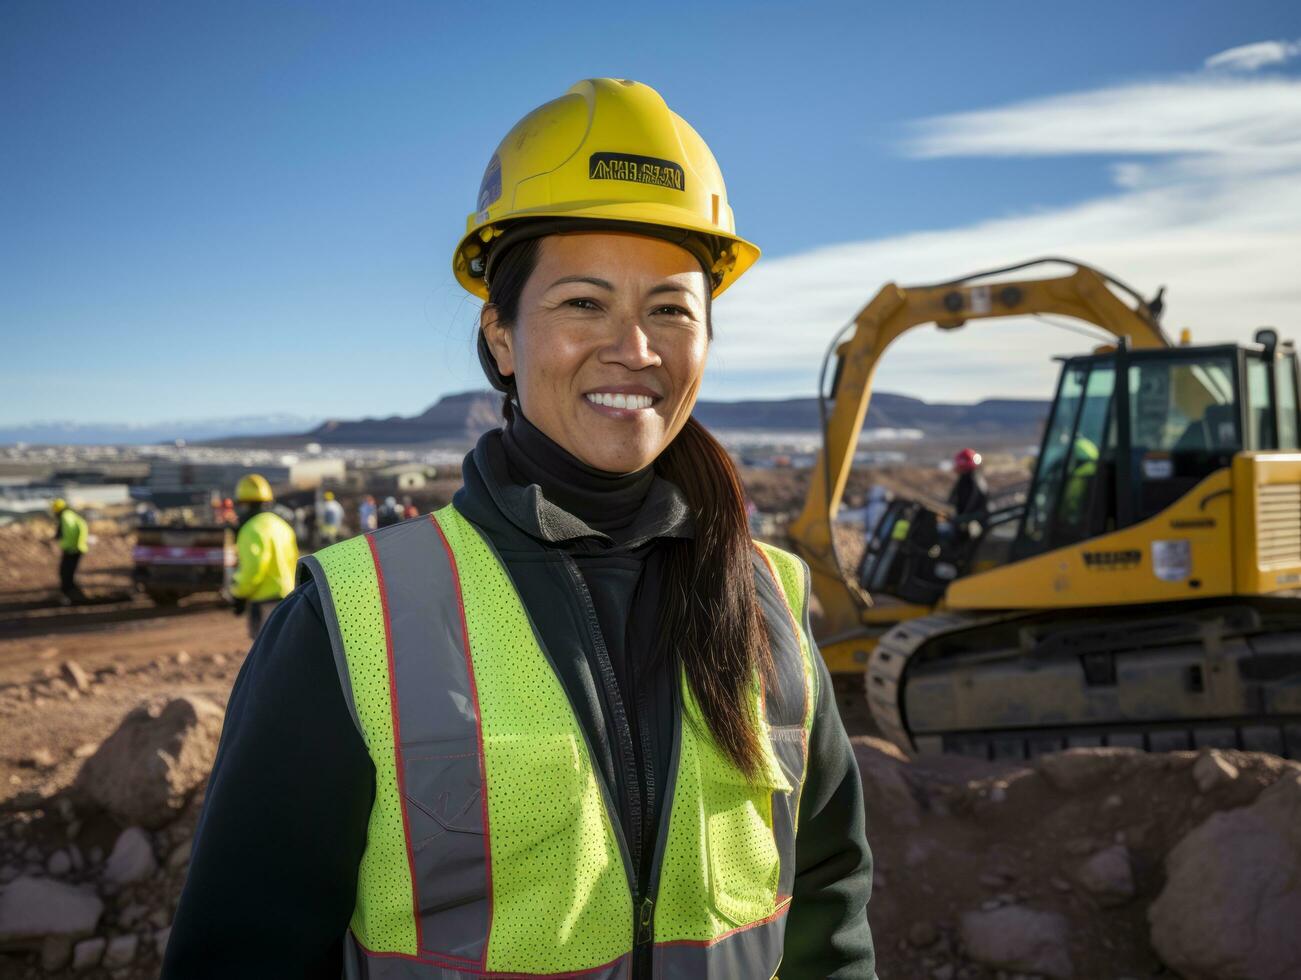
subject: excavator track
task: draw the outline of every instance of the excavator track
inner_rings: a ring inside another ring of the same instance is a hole
[[[1110,745],[1157,751],[1218,747],[1254,750],[1301,759],[1301,600],[1233,599],[1191,609],[1181,604],[1046,612],[979,613],[942,611],[899,624],[881,638],[868,664],[866,690],[873,717],[885,736],[909,754],[945,752],[992,758],[1026,758],[1071,747]]]

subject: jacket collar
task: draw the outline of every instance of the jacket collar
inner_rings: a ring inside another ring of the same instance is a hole
[[[561,547],[567,550],[600,551],[612,548],[632,549],[658,538],[693,538],[694,524],[690,508],[681,490],[675,484],[656,476],[639,511],[629,526],[611,535],[596,530],[547,499],[537,484],[522,486],[510,481],[501,429],[494,429],[484,434],[463,461],[463,486],[454,497],[455,506],[467,518],[489,531],[515,530],[540,544]]]

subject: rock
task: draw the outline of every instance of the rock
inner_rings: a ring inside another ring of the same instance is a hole
[[[157,956],[160,961],[164,958],[166,947],[170,936],[171,926],[166,927],[158,930],[154,933],[153,940]]]
[[[101,964],[106,969],[113,969],[129,965],[134,960],[140,938],[132,932],[114,937],[108,943]]]
[[[1219,752],[1213,749],[1208,749],[1200,753],[1192,769],[1193,777],[1201,793],[1207,793],[1219,786],[1233,782],[1239,775],[1239,770]]]
[[[74,659],[63,662],[62,671],[64,677],[75,691],[81,694],[89,694],[91,681],[85,670]]]
[[[72,860],[69,854],[63,850],[59,850],[51,854],[46,864],[46,870],[51,876],[60,877],[68,873],[72,868]]]
[[[982,902],[980,907],[982,911],[991,911],[1000,908],[1003,904],[1001,900],[997,898],[992,898]]]
[[[84,763],[72,791],[82,803],[103,809],[124,825],[136,825],[154,830],[177,817],[193,792],[205,782],[212,763],[223,720],[222,709],[199,697],[182,697],[163,705],[141,705],[129,713],[111,736]]]
[[[1051,886],[1057,891],[1065,893],[1071,891],[1072,887],[1068,881],[1058,876],[1053,876],[1050,880]]]
[[[31,752],[19,757],[17,761],[18,766],[23,768],[46,769],[56,766],[56,760],[52,752],[48,748],[40,747]]]
[[[176,869],[182,867],[190,860],[193,842],[191,838],[185,840],[172,850],[167,859],[166,865],[170,869]]]
[[[1068,949],[1068,921],[1059,914],[1034,910],[1024,906],[1009,906],[990,911],[971,911],[963,914],[961,921],[961,936],[969,958],[995,968],[1038,974],[1063,980],[1073,977],[1073,966]]]
[[[118,886],[142,880],[152,874],[158,867],[148,835],[138,827],[132,827],[120,834],[107,861],[104,873],[106,880]]]
[[[71,960],[73,940],[66,936],[52,936],[46,938],[41,948],[41,967],[47,973],[61,970],[68,966]]]
[[[191,658],[187,651],[181,650],[176,654],[175,659],[176,665],[185,666],[191,662]]]
[[[944,963],[931,971],[931,976],[932,980],[951,980],[954,976],[954,966],[950,963]]]
[[[1035,760],[1035,768],[1053,787],[1063,792],[1073,793],[1092,788],[1117,772],[1122,766],[1139,753],[1137,749],[1114,747],[1073,748],[1039,757]]]
[[[11,864],[7,864],[0,868],[0,884],[6,884],[18,877],[22,871],[16,866]]]
[[[913,947],[924,948],[933,945],[939,937],[938,931],[932,922],[923,919],[915,921],[908,929],[908,941]]]
[[[1133,897],[1135,889],[1129,852],[1123,845],[1117,844],[1099,851],[1078,867],[1075,877],[1084,888],[1098,899],[1103,906],[1111,906],[1123,904]]]
[[[1148,911],[1152,945],[1163,961],[1188,980],[1216,977],[1250,977],[1259,980],[1283,980],[1301,975],[1301,875],[1301,773],[1292,768],[1250,805],[1215,813],[1185,836],[1166,856],[1166,886]]]
[[[102,937],[95,937],[76,944],[73,950],[73,958],[72,967],[75,972],[82,972],[99,965],[108,941]]]
[[[103,903],[92,890],[45,878],[24,877],[13,880],[0,895],[0,947],[7,945],[38,949],[47,937],[63,936],[73,940],[90,935],[94,930],[103,911]]]
[[[908,767],[905,761],[901,761],[899,749],[870,736],[855,740],[855,753],[862,776],[868,811],[900,828],[911,828],[919,825],[921,808],[905,776]]]
[[[145,917],[148,911],[147,907],[139,903],[133,903],[122,909],[118,916],[118,924],[125,928],[130,928]]]

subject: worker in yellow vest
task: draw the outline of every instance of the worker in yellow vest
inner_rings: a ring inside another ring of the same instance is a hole
[[[241,520],[237,536],[238,565],[229,588],[236,616],[247,613],[250,638],[256,639],[267,616],[294,588],[295,567],[298,560],[298,545],[294,531],[288,523],[271,509],[274,498],[270,485],[262,475],[254,473],[240,479],[236,491]]]
[[[874,956],[866,909],[872,879],[859,773],[809,626],[809,570],[797,557],[749,538],[742,484],[727,452],[692,416],[712,336],[711,303],[757,260],[758,248],[737,236],[721,173],[706,143],[646,84],[606,78],[585,80],[520,120],[491,156],[452,267],[457,280],[480,300],[479,353],[489,381],[504,394],[504,425],[484,435],[463,463],[463,485],[446,508],[340,542],[301,562],[302,583],[254,645],[235,689],[163,968],[164,980],[242,976],[439,979],[578,977],[591,980],[769,980],[873,980]]]
[[[55,498],[50,507],[56,521],[54,538],[60,550],[59,576],[61,593],[60,600],[63,605],[71,605],[84,599],[84,594],[75,581],[77,568],[83,555],[88,552],[88,526],[84,518],[79,514],[62,498]]]

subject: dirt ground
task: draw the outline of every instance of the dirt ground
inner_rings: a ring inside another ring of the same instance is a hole
[[[1213,811],[1245,801],[1288,764],[1269,757],[1230,753],[1242,773],[1235,789],[1210,797],[1189,789],[1193,752],[1115,770],[1106,782],[1079,793],[1060,793],[1027,763],[992,763],[953,757],[903,763],[894,749],[876,738],[859,677],[836,681],[837,699],[864,775],[869,836],[876,856],[875,892],[870,909],[882,980],[1010,980],[1039,974],[980,963],[967,954],[958,924],[969,911],[1022,905],[1059,913],[1071,922],[1069,948],[1077,978],[1173,977],[1150,945],[1146,909],[1163,885],[1162,859],[1175,841]],[[69,610],[57,605],[57,562],[50,523],[0,528],[0,824],[24,824],[24,840],[41,852],[72,842],[88,853],[109,848],[121,828],[99,821],[68,823],[58,801],[86,759],[132,708],[149,699],[195,694],[224,706],[248,646],[246,627],[212,596],[191,597],[171,609],[156,608],[130,590],[131,535],[107,523],[93,525],[94,541],[79,578],[92,602]],[[1134,895],[1119,905],[1102,903],[1079,884],[1072,871],[1086,856],[1123,842],[1133,862]],[[805,473],[755,470],[746,474],[752,498],[766,511],[789,515],[801,507]],[[942,499],[951,476],[901,466],[878,474],[894,492]],[[157,922],[169,922],[183,879],[184,866],[164,869],[154,885]],[[0,954],[0,977],[64,975],[40,972],[36,954]],[[154,839],[159,849],[189,839],[202,794],[174,827]],[[131,968],[111,974],[117,980],[143,980],[157,974],[157,957],[150,946]],[[81,694],[68,675],[67,662],[75,662],[88,680]],[[450,496],[450,484],[416,503],[435,507]],[[851,506],[867,489],[857,477],[846,497]],[[105,921],[120,924],[121,900]],[[1005,484],[1024,474],[1008,466]],[[78,976],[111,976],[100,970]]]

